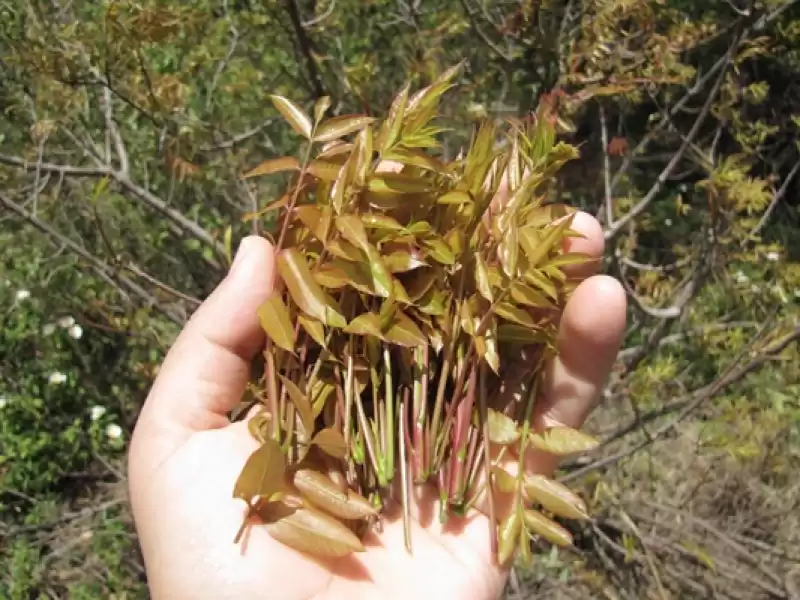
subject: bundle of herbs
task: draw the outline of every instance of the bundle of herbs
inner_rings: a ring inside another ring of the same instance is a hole
[[[246,501],[249,510],[236,541],[254,514],[280,542],[314,555],[341,556],[363,549],[363,533],[381,525],[383,507],[395,502],[402,505],[407,549],[413,552],[409,523],[413,487],[432,483],[440,490],[440,520],[481,509],[489,518],[495,555],[501,564],[519,554],[530,557],[530,542],[537,537],[561,545],[571,544],[571,535],[554,518],[586,518],[586,504],[568,488],[541,474],[525,473],[523,457],[532,449],[562,456],[593,448],[595,439],[565,426],[533,431],[530,423],[544,364],[554,356],[558,319],[574,286],[563,267],[587,261],[587,256],[563,251],[565,238],[581,235],[571,229],[572,210],[547,201],[556,173],[578,150],[556,139],[559,118],[547,99],[528,119],[509,120],[502,131],[489,119],[477,126],[468,148],[449,163],[437,157],[441,130],[433,121],[458,70],[456,66],[414,95],[406,85],[396,96],[382,122],[365,114],[326,118],[330,99],[317,100],[312,117],[286,97],[271,96],[274,105],[307,145],[302,162],[291,156],[268,160],[244,175],[250,177],[290,171],[288,191],[265,209],[278,212],[275,239],[277,282],[271,296],[258,312],[267,337],[263,375],[252,389],[260,405],[248,428],[260,446],[249,458],[235,486],[234,497]],[[508,515],[495,516],[494,495],[501,492],[514,498]],[[519,468],[513,474],[500,466],[514,456]]]

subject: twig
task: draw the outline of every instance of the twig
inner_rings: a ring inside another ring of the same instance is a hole
[[[616,237],[629,222],[647,209],[649,205],[660,191],[666,181],[683,157],[704,124],[724,80],[728,68],[723,68],[707,98],[705,103],[688,134],[677,151],[659,175],[647,194],[623,216],[612,225],[607,225],[604,236],[607,241]],[[726,56],[725,66],[729,63],[735,46],[731,45]]]
[[[799,170],[800,170],[800,161],[799,159],[785,179],[781,186],[772,199],[761,219],[752,231],[752,235],[758,235],[764,227],[774,211],[777,205],[785,195],[790,184]]]
[[[299,48],[302,55],[304,56],[309,77],[311,82],[313,94],[318,98],[325,95],[325,89],[314,58],[312,54],[312,43],[301,21],[298,7],[295,0],[285,0],[284,3],[296,35]]]
[[[325,11],[320,15],[312,19],[301,22],[304,28],[309,28],[313,27],[317,25],[329,17],[333,12],[336,6],[336,0],[331,0],[329,5]]]
[[[612,195],[610,158],[608,151],[608,132],[606,115],[604,106],[600,103],[599,110],[599,115],[601,127],[601,140],[603,148],[604,182],[604,188],[605,224],[611,227],[614,223],[613,214],[613,202]]]
[[[688,401],[676,417],[651,434],[649,434],[647,439],[619,452],[599,459],[585,466],[564,475],[558,479],[563,482],[573,481],[595,470],[609,466],[631,455],[654,442],[665,435],[682,421],[702,404],[725,389],[731,384],[758,368],[771,359],[800,338],[800,324],[792,332],[780,341],[766,349],[743,366],[736,367],[742,357],[737,357],[723,375],[718,378],[715,382],[696,391],[693,398]]]

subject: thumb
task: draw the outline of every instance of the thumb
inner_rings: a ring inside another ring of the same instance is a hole
[[[270,294],[273,286],[274,266],[273,248],[267,239],[250,235],[242,240],[229,274],[193,315],[167,355],[143,408],[137,428],[146,432],[153,426],[155,431],[173,430],[185,435],[200,431],[222,427],[228,424],[226,414],[240,399],[250,376],[252,360],[264,343],[264,333],[259,322],[257,310]]]

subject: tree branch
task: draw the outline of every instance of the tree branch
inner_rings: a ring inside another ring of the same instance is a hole
[[[301,52],[305,59],[307,68],[314,94],[318,98],[326,95],[322,80],[315,61],[312,54],[312,43],[300,18],[298,7],[295,0],[285,0],[285,5],[297,37],[297,41]]]

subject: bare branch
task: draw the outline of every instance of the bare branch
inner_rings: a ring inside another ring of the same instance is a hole
[[[307,28],[311,28],[319,24],[330,16],[333,12],[336,6],[336,0],[331,0],[329,5],[324,13],[313,19],[308,20],[302,22],[303,27]]]
[[[607,122],[604,106],[600,103],[599,110],[599,114],[601,129],[601,142],[603,147],[604,169],[605,223],[609,226],[614,225],[613,212],[613,205],[611,179],[610,170],[610,159],[608,151],[608,143],[609,145]]]
[[[299,13],[299,8],[294,0],[285,0],[285,5],[294,29],[300,51],[304,57],[306,62],[306,66],[311,83],[314,95],[318,98],[325,95],[325,89],[315,61],[312,54],[312,43],[302,23]]]
[[[0,192],[0,203],[39,230],[90,264],[106,282],[118,289],[120,284],[123,288],[122,293],[124,297],[131,293],[149,305],[157,309],[178,325],[183,325],[185,321],[182,317],[169,308],[163,306],[151,295],[137,284],[123,275],[115,275],[118,282],[114,281],[114,271],[110,266],[92,255],[85,249],[57,231],[51,226],[17,204],[4,194]]]
[[[616,237],[629,222],[646,210],[659,192],[670,175],[679,163],[704,124],[724,79],[727,69],[723,68],[720,73],[701,111],[680,147],[659,175],[648,193],[622,217],[612,225],[607,227],[604,234],[605,240],[610,240]],[[733,45],[728,51],[726,65],[732,54]]]
[[[752,231],[752,235],[758,235],[765,226],[775,209],[777,205],[785,195],[791,182],[800,169],[800,161],[799,159],[787,176],[779,189],[774,196],[759,222]]]

